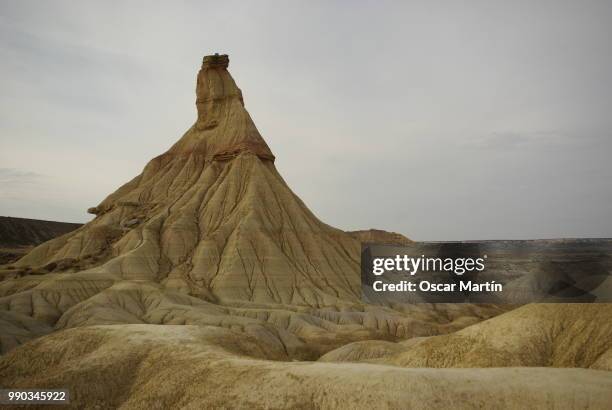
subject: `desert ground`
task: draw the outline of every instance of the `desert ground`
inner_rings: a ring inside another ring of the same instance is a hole
[[[346,232],[321,222],[291,190],[274,166],[275,157],[245,109],[242,94],[228,70],[228,56],[205,56],[196,84],[197,121],[168,151],[151,160],[141,173],[87,211],[96,217],[88,223],[37,246],[19,259],[0,266],[0,385],[4,388],[69,388],[72,408],[417,408],[581,408],[606,409],[612,402],[612,304],[415,304],[375,305],[362,302],[360,276],[360,244],[366,242],[403,245],[412,242],[403,235],[376,230]]]

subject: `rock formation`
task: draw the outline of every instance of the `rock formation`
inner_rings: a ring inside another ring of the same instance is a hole
[[[87,211],[97,216],[81,228],[38,246],[12,266],[0,269],[0,379],[7,388],[70,388],[76,408],[238,407],[245,408],[324,408],[448,406],[466,408],[490,406],[563,408],[568,402],[599,409],[612,401],[610,370],[610,308],[531,305],[508,313],[514,306],[455,304],[398,304],[390,306],[367,305],[360,300],[360,241],[405,245],[411,241],[399,234],[373,230],[347,233],[320,222],[286,184],[274,166],[274,156],[245,109],[242,94],[229,73],[227,55],[206,56],[196,81],[197,122],[168,151],[148,162],[142,173]],[[584,367],[589,369],[440,369],[441,367],[539,366]],[[435,369],[401,367],[440,367]]]
[[[72,329],[36,340],[6,355],[0,363],[0,378],[16,388],[70,386],[72,406],[76,408],[107,408],[138,409],[160,408],[319,409],[472,409],[491,408],[514,409],[571,409],[575,408],[606,409],[612,400],[612,379],[609,372],[595,370],[539,367],[466,369],[405,368],[364,363],[279,362],[284,352],[252,338],[231,330],[196,326],[168,326],[124,325],[120,326],[100,326]]]
[[[515,367],[524,366],[589,368],[612,371],[612,328],[609,324],[612,317],[612,304],[529,304],[483,322],[472,325],[454,333],[436,336],[414,338],[398,343],[383,341],[367,341],[351,343],[324,355],[320,360],[331,362],[365,362],[391,364],[404,367],[446,368],[451,367]]]
[[[329,350],[351,341],[375,338],[390,339],[446,333],[505,311],[495,306],[440,306],[435,312],[426,306],[407,306],[395,310],[360,303],[360,240],[408,240],[400,235],[374,231],[376,235],[349,234],[320,222],[288,187],[274,167],[274,156],[257,130],[244,105],[243,95],[228,72],[228,56],[206,56],[197,77],[196,93],[197,121],[167,152],[151,160],[140,174],[88,211],[96,215],[95,219],[73,232],[40,245],[8,269],[0,269],[0,309],[7,313],[0,320],[0,327],[6,329],[1,350],[5,352],[22,342],[53,330],[104,324],[189,324],[232,328],[282,347],[289,358],[314,359]]]
[[[274,166],[274,156],[245,109],[242,93],[227,70],[229,61],[226,55],[206,56],[197,77],[196,95],[197,121],[168,151],[150,161],[139,175],[110,195],[95,208],[96,218],[72,234],[49,242],[37,248],[17,263],[18,267],[44,266],[62,260],[73,260],[76,265],[84,259],[97,257],[97,262],[79,267],[88,267],[90,272],[120,279],[156,280],[171,289],[180,289],[192,294],[209,294],[221,300],[241,300],[315,306],[335,304],[337,299],[355,301],[359,299],[359,242],[351,236],[318,220],[289,188]]]

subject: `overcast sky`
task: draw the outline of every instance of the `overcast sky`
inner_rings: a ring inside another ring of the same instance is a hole
[[[230,71],[243,91],[246,106],[277,158],[276,165],[291,187],[323,221],[343,229],[377,228],[396,231],[418,240],[500,239],[566,237],[612,237],[612,1],[388,2],[379,1],[173,2],[0,1],[0,215],[78,222],[90,220],[85,211],[138,173],[151,158],[167,150],[195,120],[195,79],[203,55],[217,52],[230,54]]]

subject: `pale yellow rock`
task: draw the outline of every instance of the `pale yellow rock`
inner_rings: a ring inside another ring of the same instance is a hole
[[[171,149],[149,162],[141,174],[110,195],[96,207],[98,216],[79,230],[41,245],[14,265],[21,267],[41,267],[57,260],[72,259],[79,261],[98,254],[99,259],[89,271],[116,275],[124,279],[162,281],[169,277],[181,278],[193,293],[209,292],[222,300],[243,300],[313,306],[336,305],[338,300],[358,301],[360,295],[359,268],[359,242],[351,236],[318,220],[288,187],[273,165],[274,156],[257,130],[243,104],[242,94],[227,70],[227,64],[220,59],[218,63],[205,62],[198,75],[197,86],[198,120]]]
[[[405,244],[411,241],[398,234],[372,230],[347,233],[320,222],[288,187],[274,166],[274,157],[244,107],[242,94],[227,70],[227,56],[207,56],[199,73],[196,88],[198,117],[195,124],[167,152],[151,160],[141,173],[90,210],[97,217],[77,230],[36,247],[10,269],[1,270],[0,299],[0,373],[3,387],[70,387],[75,408],[374,408],[603,408],[612,401],[611,343],[611,305],[531,305],[505,314],[515,306],[444,304],[367,305],[360,302],[360,242],[377,241]],[[532,368],[442,369],[416,367],[455,367],[538,366]],[[582,367],[591,369],[555,369],[546,367]]]
[[[427,337],[418,337],[399,343],[372,341],[352,343],[323,355],[321,361],[343,361],[372,362],[408,367],[433,367],[437,368],[460,367],[509,367],[513,366],[564,367],[576,367],[612,370],[612,304],[531,304],[449,334]]]
[[[213,327],[188,326],[121,325],[88,327],[62,331],[26,344],[0,359],[0,379],[10,388],[70,386],[74,408],[118,408],[129,409],[186,408],[191,409],[214,408],[395,409],[453,408],[458,409],[495,408],[514,409],[537,408],[571,409],[575,408],[604,409],[612,402],[612,372],[584,369],[524,368],[460,369],[415,369],[359,363],[282,362],[283,352],[242,333]]]
[[[485,367],[520,366],[588,367],[611,370],[609,356],[612,349],[612,304],[530,304],[448,335],[431,337],[402,353],[388,359],[387,363],[411,367]]]

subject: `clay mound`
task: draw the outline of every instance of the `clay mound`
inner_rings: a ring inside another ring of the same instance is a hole
[[[364,341],[350,343],[327,353],[317,360],[321,362],[366,362],[372,359],[386,357],[403,352],[402,344],[381,340],[368,340]]]
[[[289,359],[313,360],[325,353],[347,343],[360,340],[375,339],[399,340],[416,336],[435,335],[455,331],[471,323],[502,313],[504,309],[488,305],[438,305],[435,310],[428,305],[405,306],[397,309],[357,304],[341,304],[335,307],[315,308],[287,305],[256,303],[246,301],[230,304],[217,304],[212,294],[191,295],[183,291],[170,289],[161,284],[151,281],[125,280],[110,274],[90,272],[76,272],[26,276],[0,282],[0,310],[30,318],[50,328],[62,329],[95,325],[121,324],[194,325],[227,328],[250,335],[270,344],[282,346]],[[11,343],[2,347],[5,351],[15,346]]]
[[[472,408],[498,403],[502,407],[603,407],[612,400],[612,374],[594,369],[610,369],[610,305],[559,305],[529,306],[476,325],[513,307],[459,304],[373,306],[360,303],[359,244],[365,241],[405,244],[408,238],[380,231],[345,233],[320,222],[291,191],[274,167],[274,156],[245,110],[241,92],[227,70],[228,56],[207,56],[197,77],[197,121],[170,150],[149,162],[141,174],[89,210],[97,218],[75,231],[39,246],[9,269],[0,270],[0,349],[7,354],[0,358],[0,378],[7,387],[70,387],[74,407],[132,408],[201,407],[286,408],[424,407],[424,403],[441,407]],[[411,369],[399,367],[401,366],[580,366],[592,369]],[[375,361],[381,364],[329,363],[325,361]],[[320,359],[320,362],[296,363],[291,361]]]
[[[274,166],[274,156],[256,128],[244,106],[242,94],[227,70],[228,56],[207,56],[198,75],[196,88],[198,120],[173,147],[148,163],[141,174],[110,195],[99,205],[88,210],[97,217],[77,231],[39,246],[15,264],[24,273],[44,273],[50,271],[85,271],[113,275],[126,280],[148,280],[158,282],[171,289],[180,289],[194,295],[208,294],[225,301],[240,300],[297,305],[320,306],[337,305],[339,301],[358,301],[360,293],[359,268],[359,240],[318,220],[286,184]]]
[[[606,370],[612,370],[612,304],[531,304],[449,334],[414,339],[392,345],[382,345],[377,342],[354,343],[328,353],[320,360],[335,361],[371,361],[408,367],[501,367],[524,366],[559,367],[579,367]]]
[[[67,330],[43,337],[14,350],[0,359],[0,378],[8,388],[70,386],[72,406],[76,408],[268,408],[334,408],[343,409],[366,408],[478,408],[491,407],[516,408],[606,408],[612,400],[612,378],[609,372],[580,369],[509,368],[505,369],[410,369],[369,364],[345,364],[265,361],[260,358],[282,358],[283,352],[260,343],[254,338],[226,329],[195,326],[120,325],[90,327]]]
[[[612,304],[532,304],[520,308],[484,322],[471,326],[453,334],[429,338],[413,347],[406,352],[390,360],[390,363],[413,367],[481,367],[526,366],[579,367],[611,370],[609,359],[612,346]]]
[[[4,281],[0,283],[0,309],[28,317],[57,329],[106,324],[188,324],[229,328],[248,334],[257,334],[271,343],[283,345],[289,357],[313,359],[346,343],[369,339],[398,339],[451,332],[466,326],[465,317],[472,323],[501,313],[505,310],[491,306],[440,307],[433,309],[429,305],[388,308],[363,305],[360,300],[360,241],[348,234],[320,222],[291,191],[274,167],[274,157],[245,109],[242,94],[227,70],[227,56],[207,56],[198,75],[196,90],[197,121],[173,147],[148,163],[142,173],[90,210],[97,218],[76,231],[39,246],[17,263],[18,269],[4,272]]]

